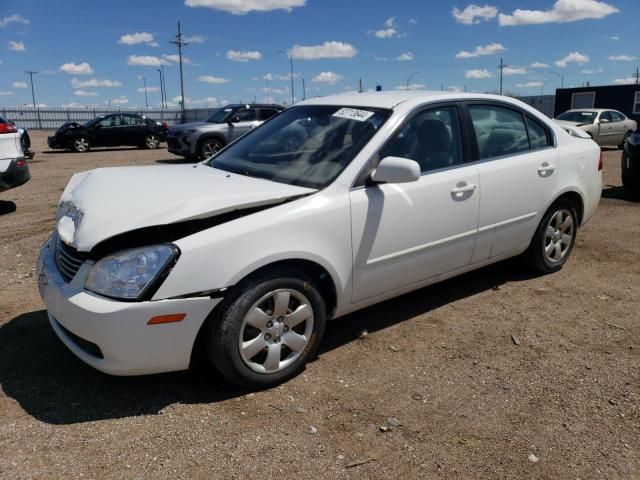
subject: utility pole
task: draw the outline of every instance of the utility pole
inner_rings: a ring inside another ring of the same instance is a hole
[[[36,112],[37,110],[38,121],[40,130],[41,128],[42,130],[42,123],[41,121],[39,109],[37,109],[36,104],[35,96],[33,79],[33,75],[39,73],[35,71],[25,71],[30,77],[30,81],[32,93],[32,97],[33,107]]]
[[[184,117],[185,103],[183,75],[182,49],[182,48],[188,46],[190,43],[183,41],[183,36],[181,32],[181,25],[178,20],[178,32],[175,37],[174,41],[168,42],[177,46],[178,48],[179,61],[180,77],[181,101],[181,110]]]
[[[147,91],[146,80],[145,76],[142,76],[144,89],[145,97],[145,103],[147,111],[149,109],[148,104],[148,96]]]
[[[359,93],[363,93],[363,82],[361,77],[359,80]]]
[[[302,80],[303,100],[306,100],[306,91],[305,80],[304,78],[300,79]]]
[[[166,83],[166,76],[164,70],[164,65],[162,64],[160,68],[161,68],[162,78],[162,84],[164,92],[164,109],[168,108],[168,99]]]
[[[161,94],[161,106],[163,110],[165,107],[165,102],[164,104],[165,98],[163,82],[163,78],[162,71],[160,68],[156,68],[159,73],[160,84]]]
[[[409,84],[412,78],[416,75],[420,73],[420,72],[417,71],[413,73],[408,77],[407,76],[406,83],[406,89],[408,92],[409,88]]]
[[[503,59],[501,56],[500,60],[500,64],[497,68],[500,70],[500,81],[499,94],[503,96],[503,71],[508,65],[503,64]]]
[[[640,84],[640,68],[638,67],[636,67],[636,70],[634,75],[636,80],[635,79],[635,84]]]

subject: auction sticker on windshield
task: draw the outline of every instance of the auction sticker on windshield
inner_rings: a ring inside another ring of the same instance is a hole
[[[349,108],[341,108],[331,116],[338,117],[363,122],[369,119],[375,112],[364,110]]]

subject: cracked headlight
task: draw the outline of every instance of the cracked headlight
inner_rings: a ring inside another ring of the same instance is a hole
[[[87,290],[109,297],[126,300],[138,300],[152,287],[175,261],[180,252],[176,246],[164,244],[126,250],[110,255],[99,260],[90,270],[84,285]]]

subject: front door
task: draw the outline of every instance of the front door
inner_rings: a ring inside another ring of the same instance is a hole
[[[352,245],[354,258],[353,279],[353,302],[357,302],[419,282],[468,265],[471,259],[476,237],[479,207],[478,172],[476,165],[465,165],[458,112],[456,106],[443,106],[419,112],[410,118],[378,154],[378,160],[388,156],[405,157],[416,161],[421,165],[422,176],[417,182],[398,184],[385,184],[357,187],[350,192],[352,216]]]
[[[230,116],[229,137],[231,141],[235,140],[243,135],[253,128],[257,127],[261,123],[258,119],[257,114],[257,109],[253,108],[240,108]]]
[[[113,114],[107,116],[98,122],[94,127],[93,142],[93,146],[114,146],[123,145],[122,141],[125,134],[124,127],[121,123],[121,114]]]

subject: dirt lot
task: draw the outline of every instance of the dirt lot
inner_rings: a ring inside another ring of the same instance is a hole
[[[114,149],[75,154],[47,151],[44,133],[33,134],[37,155],[31,166],[33,179],[27,185],[0,195],[0,478],[453,478],[640,479],[640,206],[619,187],[619,151],[606,151],[604,196],[596,216],[579,233],[577,246],[568,265],[558,274],[532,278],[515,262],[503,263],[430,287],[330,323],[320,356],[299,377],[276,389],[249,395],[205,371],[130,378],[108,377],[82,364],[58,341],[48,326],[33,274],[37,250],[51,230],[59,194],[73,173],[100,166],[144,164],[177,159],[163,150]],[[357,337],[363,327],[371,333],[364,340]],[[388,418],[395,417],[403,425],[391,427]]]

